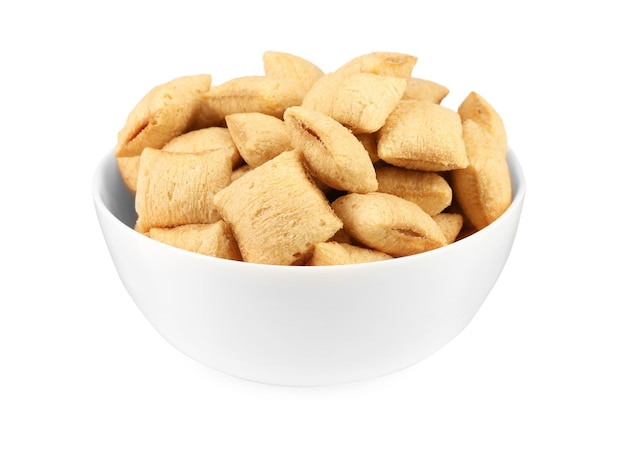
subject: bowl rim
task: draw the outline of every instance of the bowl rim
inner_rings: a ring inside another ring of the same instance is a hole
[[[451,251],[466,244],[478,241],[484,236],[490,234],[491,230],[496,229],[510,217],[521,211],[527,191],[527,183],[521,163],[510,145],[507,150],[507,161],[511,178],[513,197],[510,205],[505,212],[489,225],[461,239],[442,247],[416,254],[380,261],[328,266],[298,266],[267,264],[238,261],[205,255],[172,246],[152,239],[135,230],[114,215],[103,199],[103,192],[105,184],[104,176],[107,168],[116,164],[115,159],[114,149],[110,149],[100,160],[93,173],[91,186],[93,202],[98,216],[106,216],[113,224],[117,224],[121,229],[127,229],[128,233],[137,236],[138,241],[147,241],[155,247],[164,248],[189,257],[202,262],[220,264],[220,266],[232,266],[239,269],[243,266],[267,270],[279,270],[291,273],[318,273],[326,272],[330,269],[351,270],[355,268],[397,266],[407,261],[418,260],[425,260],[429,257],[440,254],[444,251]]]

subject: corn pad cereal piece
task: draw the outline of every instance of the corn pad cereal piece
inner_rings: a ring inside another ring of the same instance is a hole
[[[451,171],[451,185],[456,199],[464,214],[475,228],[481,229],[493,222],[510,206],[512,199],[512,188],[509,167],[506,159],[506,155],[502,154],[501,145],[497,138],[473,120],[466,120],[463,124],[463,138],[465,142],[469,164],[468,168]]]
[[[226,116],[226,124],[233,140],[240,154],[245,162],[252,167],[257,167],[281,153],[292,149],[291,141],[288,129],[283,120],[271,115],[255,112],[236,113]]]
[[[210,224],[219,220],[219,215],[213,204],[213,195],[231,182],[232,165],[229,156],[224,153],[174,153],[150,148],[146,148],[141,155],[135,201],[135,208],[138,216],[136,228],[139,232],[145,232],[154,227],[174,227],[186,224]]]
[[[196,75],[177,78],[156,87],[149,91],[130,112],[126,122],[118,134],[118,139],[115,149],[116,157],[124,157],[139,156],[145,147],[160,148],[173,138],[203,123],[207,125],[218,119],[212,117],[203,99],[203,95],[211,89],[212,77],[208,75]]]
[[[417,100],[428,101],[437,104],[441,104],[442,100],[449,94],[449,89],[442,85],[432,81],[415,77],[407,78],[407,86],[402,99],[409,100]]]
[[[310,61],[296,55],[283,52],[267,51],[263,55],[264,72],[266,76],[281,78],[291,81],[300,87],[307,92],[319,77],[320,78],[324,73],[321,69]]]
[[[118,170],[123,181],[126,187],[134,194],[136,193],[137,178],[139,169],[140,155],[136,156],[128,157],[117,157],[116,159]]]
[[[315,245],[311,258],[308,263],[309,266],[324,266],[335,265],[354,264],[386,260],[394,258],[391,255],[378,251],[349,244],[330,241]]]
[[[383,166],[376,169],[376,174],[378,182],[378,191],[396,195],[417,204],[428,214],[432,216],[441,212],[451,204],[453,195],[451,187],[445,178],[436,172],[432,172],[413,170],[392,166]]]
[[[409,54],[394,52],[374,52],[357,56],[336,70],[336,72],[359,72],[376,74],[384,76],[390,76],[408,79],[411,75],[414,67],[417,62],[417,57]]]
[[[377,151],[377,138],[375,133],[361,133],[359,134],[355,134],[356,137],[362,144],[367,151],[371,161],[375,164],[380,161]]]
[[[320,112],[299,106],[287,108],[284,118],[295,150],[302,151],[308,170],[321,181],[332,188],[344,191],[363,193],[376,191],[378,186],[374,167],[367,151],[359,140],[344,126],[332,118]]]
[[[385,124],[378,133],[378,154],[380,158],[390,164],[409,169],[429,171],[444,171],[466,167],[468,163],[462,133],[461,121],[458,113],[441,105],[425,101],[407,100],[402,100],[390,115]]]
[[[353,240],[346,232],[342,227],[341,229],[336,232],[327,242],[335,242],[340,243],[353,244]]]
[[[500,116],[494,108],[481,96],[475,92],[471,92],[463,101],[457,109],[462,122],[470,119],[484,128],[493,135],[497,146],[503,155],[506,155],[508,148],[508,142],[504,124]]]
[[[148,237],[172,246],[205,255],[221,258],[240,261],[241,257],[237,244],[227,224],[223,220],[219,220],[211,224],[188,224],[170,228],[151,228],[148,233]]]
[[[234,169],[233,170],[231,177],[231,182],[241,177],[253,169],[254,168],[247,164],[244,164]]]
[[[355,134],[377,132],[384,124],[388,116],[395,108],[402,96],[406,87],[406,79],[369,73],[334,72],[320,77],[306,94],[301,105],[310,109],[319,111],[333,118],[351,130]]]
[[[452,213],[445,212],[437,214],[432,217],[440,228],[446,238],[448,244],[454,242],[463,228],[464,220],[462,214],[456,213]]]
[[[240,155],[227,128],[215,126],[196,130],[185,133],[172,139],[163,146],[162,150],[170,152],[197,153],[215,151],[226,153],[229,155],[233,163],[233,167],[239,166],[243,163]],[[119,169],[126,186],[135,194],[140,160],[140,155],[136,156],[117,158]]]
[[[307,261],[313,247],[317,243],[326,241],[336,233],[342,226],[341,220],[335,215],[324,195],[316,185],[312,183],[303,165],[301,154],[295,151],[286,151],[262,165],[251,170],[217,193],[213,199],[219,213],[232,229],[240,249],[244,261],[257,263],[281,265],[303,264]]]
[[[281,119],[286,108],[295,105],[300,105],[306,92],[302,88],[291,81],[282,78],[266,76],[243,76],[232,79],[212,88],[205,96],[206,101],[217,113],[222,119],[231,114],[243,112],[261,112]]]
[[[351,236],[367,247],[384,252],[395,257],[412,255],[434,249],[447,244],[447,240],[436,222],[416,204],[391,194],[374,192],[366,194],[348,194],[338,198],[332,204],[332,208],[342,221],[346,232]]]
[[[240,154],[228,128],[215,126],[201,129],[188,132],[170,140],[162,149],[164,151],[173,152],[194,153],[213,152],[215,151],[228,154],[234,168],[244,163]]]

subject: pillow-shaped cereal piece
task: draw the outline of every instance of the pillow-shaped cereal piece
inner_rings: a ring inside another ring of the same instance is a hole
[[[310,109],[319,111],[333,118],[347,127],[355,134],[376,132],[381,128],[388,116],[395,108],[402,96],[406,87],[406,79],[369,73],[336,72],[326,74],[318,79],[305,96],[301,105]]]
[[[380,161],[377,151],[377,138],[375,133],[362,133],[354,135],[362,144],[367,151],[371,161],[375,164]]]
[[[287,109],[284,117],[295,149],[302,152],[308,168],[312,174],[322,182],[335,189],[352,192],[364,193],[376,191],[378,186],[375,170],[368,153],[361,142],[344,126],[332,118],[320,112],[299,106],[295,106]]]
[[[372,52],[372,53],[361,55],[354,58],[339,68],[336,72],[356,72],[371,73],[386,76],[390,76],[404,78],[410,77],[414,67],[417,62],[417,57],[408,54],[393,52]]]
[[[331,238],[329,238],[328,242],[332,242],[343,243],[351,244],[353,243],[353,239],[349,236],[345,230],[345,229],[342,228],[336,232]]]
[[[140,155],[136,156],[128,157],[120,157],[116,158],[118,170],[123,181],[127,188],[134,194],[136,193],[137,178],[138,174],[140,159]]]
[[[463,124],[463,137],[465,142],[469,164],[468,168],[451,171],[451,184],[457,202],[472,225],[478,229],[482,229],[498,218],[510,206],[512,199],[512,189],[509,169],[505,154],[502,153],[501,144],[498,139],[477,123],[472,120],[466,120]]]
[[[308,91],[316,80],[324,74],[320,68],[311,62],[301,57],[287,53],[272,51],[266,51],[263,55],[264,73],[268,76],[282,78],[289,80],[301,87],[304,91]]]
[[[508,148],[507,137],[503,121],[496,111],[485,99],[475,92],[471,92],[463,101],[457,109],[462,122],[471,119],[491,133],[494,137],[496,143],[502,154],[506,155]]]
[[[197,153],[215,151],[226,153],[230,157],[234,167],[241,165],[243,161],[237,149],[227,128],[221,127],[209,127],[188,132],[174,138],[168,142],[163,146],[162,150],[170,152]],[[134,194],[136,191],[136,185],[140,159],[140,155],[124,158],[117,158],[120,171],[124,181],[129,188]]]
[[[151,238],[178,248],[205,255],[227,259],[241,261],[241,256],[236,242],[229,227],[222,219],[212,224],[190,224],[169,228],[160,228],[156,227],[149,230],[148,235]]]
[[[443,171],[467,167],[468,163],[462,133],[462,127],[459,114],[452,110],[437,104],[425,101],[407,100],[402,100],[390,115],[385,124],[378,133],[378,154],[381,159],[393,165],[409,169],[431,171]]]
[[[252,167],[256,167],[273,158],[284,151],[292,149],[290,136],[286,125],[282,120],[274,116],[257,112],[246,112],[233,114],[226,116],[226,123],[235,144],[244,161]]]
[[[378,181],[378,191],[396,195],[417,204],[428,214],[432,216],[441,212],[451,204],[453,195],[452,190],[445,178],[435,172],[430,172],[406,169],[393,166],[383,166],[376,169],[376,173]]]
[[[464,219],[462,215],[458,213],[451,213],[446,212],[442,213],[436,214],[433,218],[440,228],[446,239],[448,244],[453,243],[456,239],[461,231],[464,223]]]
[[[233,170],[231,177],[231,181],[234,181],[247,173],[254,168],[248,165],[248,164],[244,164],[234,169]]]
[[[232,166],[230,158],[227,154],[210,152],[204,153],[174,153],[150,148],[146,148],[141,155],[135,201],[135,206],[138,217],[136,228],[139,232],[145,232],[154,227],[173,227],[186,224],[208,224],[218,221],[220,217],[213,204],[213,195],[229,184],[231,180]]]
[[[242,158],[232,137],[228,128],[215,126],[196,130],[188,132],[170,140],[162,149],[163,151],[176,152],[196,153],[217,151],[225,153],[230,157],[233,167],[237,167],[243,163]]]
[[[203,123],[207,126],[218,119],[211,116],[203,99],[203,95],[210,90],[212,79],[211,75],[196,75],[180,77],[158,86],[149,91],[130,112],[125,124],[118,134],[118,139],[115,150],[116,156],[121,157],[138,156],[146,147],[160,148],[173,138]]]
[[[335,200],[332,204],[332,208],[342,221],[345,229],[348,234],[367,247],[384,252],[395,257],[411,255],[441,247],[447,243],[445,236],[435,221],[416,204],[391,194],[374,192],[366,194],[347,194]]]
[[[407,99],[427,101],[438,104],[449,94],[449,88],[432,81],[415,77],[407,78],[407,86],[402,99]]]
[[[312,256],[308,263],[309,266],[324,266],[333,265],[354,264],[386,260],[394,258],[390,255],[379,251],[343,243],[328,241],[330,242],[319,243],[314,247]]]
[[[251,170],[217,193],[214,198],[214,203],[223,219],[230,225],[238,244],[244,261],[258,263],[282,265],[302,264],[306,262],[314,245],[327,240],[335,234],[342,226],[341,220],[335,215],[324,195],[317,186],[313,184],[305,170],[301,154],[295,151],[286,151],[264,164]]]
[[[230,114],[244,112],[261,112],[281,119],[286,108],[295,105],[300,105],[305,95],[305,90],[294,83],[282,78],[266,76],[244,76],[229,80],[211,89],[205,96],[207,103],[223,118]]]

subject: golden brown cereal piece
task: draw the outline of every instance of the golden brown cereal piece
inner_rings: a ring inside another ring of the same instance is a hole
[[[210,75],[196,75],[180,77],[158,86],[149,91],[139,102],[130,113],[125,124],[118,134],[118,140],[115,150],[116,157],[126,157],[137,156],[147,147],[160,148],[173,138],[201,124],[207,125],[218,120],[209,112],[202,96],[210,90],[212,79]]]
[[[137,178],[140,160],[140,156],[124,157],[120,157],[116,158],[118,169],[123,181],[126,186],[133,194],[136,192]]]
[[[408,169],[431,171],[443,171],[467,167],[468,162],[462,135],[462,127],[459,114],[452,110],[437,104],[425,101],[407,100],[402,100],[390,115],[385,124],[378,133],[378,154],[381,159],[391,164]]]
[[[308,168],[315,177],[332,188],[352,192],[365,193],[375,191],[378,185],[374,168],[367,151],[362,144],[347,128],[332,118],[320,112],[299,106],[287,108],[284,117],[294,148],[302,152]]]
[[[228,154],[233,162],[233,166],[241,165],[242,159],[237,149],[227,128],[221,127],[209,127],[188,132],[174,138],[164,145],[162,151],[176,152],[199,153],[203,152],[218,151]],[[125,183],[134,194],[136,192],[137,176],[139,169],[140,155],[131,157],[117,158],[119,169]]]
[[[462,229],[464,222],[463,216],[458,213],[452,213],[444,212],[433,216],[433,218],[440,228],[446,238],[448,244],[449,244],[455,241]]]
[[[283,78],[291,81],[302,88],[304,91],[308,91],[316,80],[324,74],[321,69],[311,62],[301,57],[287,53],[272,51],[266,51],[263,55],[263,59],[265,75],[273,77]]]
[[[234,169],[233,170],[231,177],[231,181],[234,181],[247,173],[251,170],[252,170],[252,167],[247,164],[244,164]]]
[[[302,102],[302,106],[310,109],[319,111],[333,118],[347,127],[355,134],[376,132],[381,128],[388,116],[395,108],[402,96],[406,87],[406,79],[389,76],[383,76],[371,73],[349,72],[328,73],[319,78],[307,93]]]
[[[232,166],[230,158],[226,153],[174,153],[150,148],[146,148],[141,155],[135,201],[135,206],[138,217],[136,231],[145,232],[154,227],[173,227],[186,224],[210,224],[219,220],[219,215],[213,204],[213,195],[229,184],[231,179]]]
[[[376,173],[379,187],[377,191],[396,195],[417,204],[428,214],[432,216],[441,212],[451,204],[453,195],[452,190],[445,178],[435,172],[430,172],[406,169],[393,166],[384,166],[376,169]]]
[[[353,243],[353,239],[349,236],[343,228],[342,228],[336,232],[328,241],[331,242],[344,243],[351,244]]]
[[[253,169],[217,193],[214,198],[214,203],[223,219],[230,225],[239,246],[244,261],[267,264],[286,265],[306,263],[314,245],[327,240],[335,234],[342,226],[341,220],[335,215],[324,195],[310,180],[303,165],[301,154],[295,151],[286,151],[262,165]]]
[[[170,245],[176,247],[205,255],[228,259],[241,261],[241,256],[237,244],[228,225],[222,219],[212,224],[190,224],[169,228],[151,228],[148,233],[149,237],[156,240]]]
[[[227,127],[217,127],[204,128],[188,132],[177,137],[168,142],[162,149],[163,151],[176,152],[196,153],[216,151],[226,153],[230,158],[234,168],[240,165],[244,162]]]
[[[292,149],[291,141],[288,129],[283,120],[271,115],[255,112],[247,112],[233,114],[226,116],[226,123],[235,144],[244,161],[252,167],[257,167],[281,153]]]
[[[407,86],[402,99],[429,101],[438,104],[449,94],[449,88],[432,81],[415,77],[407,78]]]
[[[356,72],[371,73],[386,76],[390,76],[402,78],[409,78],[417,61],[417,57],[408,54],[393,52],[372,52],[372,53],[361,55],[351,60],[339,68],[336,72]]]
[[[472,120],[466,120],[463,124],[463,138],[465,142],[469,164],[466,169],[455,170],[451,172],[451,184],[457,202],[472,225],[478,229],[482,229],[498,218],[510,206],[512,199],[512,191],[510,175],[506,155],[502,153],[501,142],[484,128]]]
[[[205,96],[207,103],[223,118],[234,113],[247,112],[258,112],[282,118],[285,109],[290,106],[300,105],[305,94],[305,90],[291,81],[282,78],[266,76],[244,76],[229,80],[220,85],[213,87]]]
[[[375,133],[363,133],[354,135],[362,144],[367,151],[371,161],[375,164],[380,161],[377,152],[377,138]]]
[[[475,92],[471,92],[464,100],[459,107],[458,112],[462,122],[470,119],[485,129],[494,136],[496,144],[503,155],[507,154],[508,147],[507,136],[502,119],[496,111],[485,99]]]
[[[321,266],[336,265],[353,264],[371,262],[386,260],[394,258],[390,255],[379,251],[343,243],[328,241],[330,242],[319,243],[314,247],[312,256],[308,263],[309,266]]]
[[[411,255],[437,248],[447,244],[446,238],[435,221],[416,204],[391,194],[374,192],[366,194],[348,194],[339,198],[332,203],[332,208],[343,222],[346,232],[365,246],[387,253],[395,257]]]

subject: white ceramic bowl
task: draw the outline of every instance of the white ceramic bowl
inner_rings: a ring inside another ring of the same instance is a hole
[[[134,200],[119,176],[113,152],[108,152],[94,173],[93,194],[97,216],[114,264],[127,291],[148,320],[163,337],[182,352],[204,364],[240,378],[272,384],[299,386],[325,385],[360,380],[392,373],[419,362],[452,340],[471,320],[490,292],[507,260],[516,234],[526,189],[522,168],[511,150],[509,160],[513,183],[513,204],[499,219],[479,232],[443,248],[412,256],[365,264],[319,267],[295,267],[253,264],[208,257],[172,247],[148,238],[133,230],[135,218]]]

